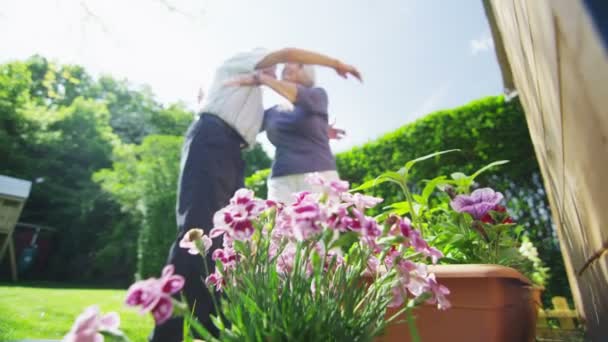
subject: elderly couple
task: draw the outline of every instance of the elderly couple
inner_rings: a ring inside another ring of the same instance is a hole
[[[255,143],[256,135],[262,131],[266,131],[268,138],[277,148],[268,185],[268,198],[277,201],[290,203],[292,193],[306,190],[315,191],[314,187],[305,182],[306,175],[317,171],[327,179],[337,179],[336,164],[329,146],[329,138],[338,138],[344,133],[328,124],[328,99],[325,90],[315,86],[314,64],[332,68],[342,77],[347,78],[349,74],[361,80],[358,70],[352,66],[319,53],[293,48],[288,48],[272,52],[262,49],[238,54],[227,60],[218,68],[201,113],[188,129],[182,151],[176,212],[178,233],[169,253],[168,263],[173,264],[176,272],[186,279],[183,293],[199,321],[216,335],[217,331],[209,318],[214,311],[210,294],[204,284],[202,257],[191,255],[184,249],[178,247],[179,241],[190,228],[202,228],[207,231],[212,228],[214,213],[226,205],[235,191],[244,186],[244,162],[241,156],[241,150]],[[155,327],[151,337],[151,341],[181,341],[183,322],[180,318],[175,318]],[[263,110],[261,86],[267,86],[290,102],[291,106],[277,106]],[[275,76],[277,64],[285,64],[280,81]],[[222,244],[214,241],[213,250]],[[209,267],[213,267],[212,261],[208,259]]]

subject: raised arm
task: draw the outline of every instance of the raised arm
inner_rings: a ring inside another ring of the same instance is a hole
[[[260,72],[255,74],[254,78],[257,78],[258,83],[262,85],[266,85],[280,95],[287,99],[290,103],[295,103],[298,95],[298,88],[295,83],[290,82],[276,79],[265,74]]]
[[[274,66],[274,65],[284,63],[295,63],[317,65],[333,68],[339,75],[345,78],[350,74],[351,75],[362,81],[361,75],[357,69],[338,60],[322,54],[306,50],[294,48],[285,48],[277,51],[272,52],[265,57],[256,65],[256,69],[262,69]]]

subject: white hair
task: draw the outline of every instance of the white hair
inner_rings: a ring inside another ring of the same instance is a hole
[[[301,69],[302,73],[304,79],[302,81],[308,84],[305,84],[310,87],[314,86],[316,82],[316,76],[315,69],[313,65],[310,65],[304,64]]]

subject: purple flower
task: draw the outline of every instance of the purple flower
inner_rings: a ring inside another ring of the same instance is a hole
[[[90,306],[83,311],[76,319],[69,333],[63,338],[62,342],[100,342],[104,341],[104,336],[98,332],[105,331],[115,334],[122,334],[119,330],[120,318],[118,314],[114,312],[108,313],[102,316],[98,306]]]
[[[450,204],[453,209],[458,212],[465,212],[471,214],[474,219],[479,220],[491,210],[496,207],[503,198],[503,196],[500,192],[496,192],[490,188],[482,188],[474,191],[469,195],[458,195],[452,200]]]
[[[128,290],[125,302],[127,306],[141,306],[140,313],[151,312],[157,324],[161,324],[170,318],[173,310],[173,304],[171,296],[181,290],[185,281],[181,275],[174,274],[174,269],[173,265],[167,265],[163,270],[162,275],[160,279],[152,278],[134,283]]]

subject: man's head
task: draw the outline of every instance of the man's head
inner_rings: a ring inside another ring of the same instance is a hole
[[[299,84],[308,87],[314,86],[315,82],[315,71],[313,66],[309,65],[300,64],[292,63],[285,64],[282,73],[282,80],[283,80]]]
[[[263,69],[258,70],[263,74],[269,76],[276,79],[276,65],[271,66]]]

